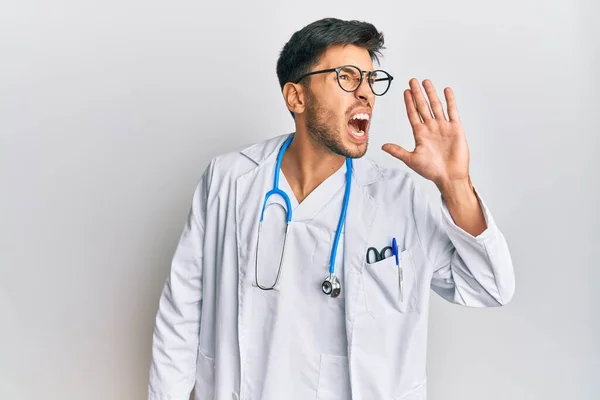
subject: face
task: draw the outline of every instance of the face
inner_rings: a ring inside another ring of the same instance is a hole
[[[370,122],[375,101],[375,96],[371,90],[365,76],[359,88],[354,92],[346,92],[339,87],[336,72],[310,75],[309,90],[305,92],[306,109],[304,113],[297,116],[304,123],[309,135],[316,144],[325,148],[332,152],[346,157],[355,158],[362,157],[366,152],[368,144],[368,138]],[[364,71],[370,71],[374,69],[368,51],[359,47],[350,45],[331,47],[322,55],[319,64],[310,69],[314,71],[348,65],[354,65]]]

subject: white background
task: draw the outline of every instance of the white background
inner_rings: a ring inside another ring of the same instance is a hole
[[[145,398],[152,331],[159,294],[197,182],[210,157],[295,129],[281,96],[274,68],[279,52],[294,31],[325,16],[372,21],[385,34],[386,48],[381,66],[396,77],[389,93],[377,101],[368,155],[386,166],[406,167],[379,149],[387,141],[414,148],[402,95],[411,77],[432,79],[441,97],[445,86],[453,87],[470,146],[472,178],[509,242],[517,275],[515,299],[505,308],[476,310],[450,305],[433,294],[428,357],[429,398],[435,400],[599,399],[598,379],[600,375],[598,296],[599,183],[598,94],[599,53],[598,6],[590,2],[514,0],[496,2],[469,0],[413,2],[397,1],[210,2],[196,1],[22,1],[0,2],[0,400],[69,399],[128,400]],[[434,185],[420,178],[434,201],[439,201]]]

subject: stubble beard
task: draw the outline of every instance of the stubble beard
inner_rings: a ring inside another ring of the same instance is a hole
[[[306,122],[308,132],[311,137],[317,144],[334,153],[349,158],[360,158],[366,153],[366,149],[352,151],[343,145],[339,130],[334,126],[339,126],[338,119],[332,110],[327,110],[320,106],[313,95],[309,93]]]

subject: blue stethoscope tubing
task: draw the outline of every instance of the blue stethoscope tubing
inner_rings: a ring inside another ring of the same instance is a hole
[[[278,284],[285,252],[287,235],[292,217],[292,210],[290,198],[283,190],[279,189],[279,177],[283,155],[291,143],[294,137],[292,134],[284,143],[279,152],[276,162],[274,175],[273,188],[267,192],[264,199],[260,216],[257,243],[255,266],[255,278],[254,285],[264,290],[279,290]],[[278,195],[282,197],[286,205],[286,226],[282,253],[275,283],[271,286],[261,286],[258,281],[258,251],[260,240],[260,236],[264,215],[268,199],[273,195]],[[342,229],[346,218],[351,188],[352,172],[352,162],[351,158],[346,158],[346,181],[344,198],[339,220],[330,257],[329,268],[330,279],[334,281],[335,275],[335,262]]]

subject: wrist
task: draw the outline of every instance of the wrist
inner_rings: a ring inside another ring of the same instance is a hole
[[[473,186],[469,175],[466,178],[447,180],[446,181],[436,184],[442,196],[447,203],[460,202],[468,201],[470,199],[476,199],[476,198]]]

